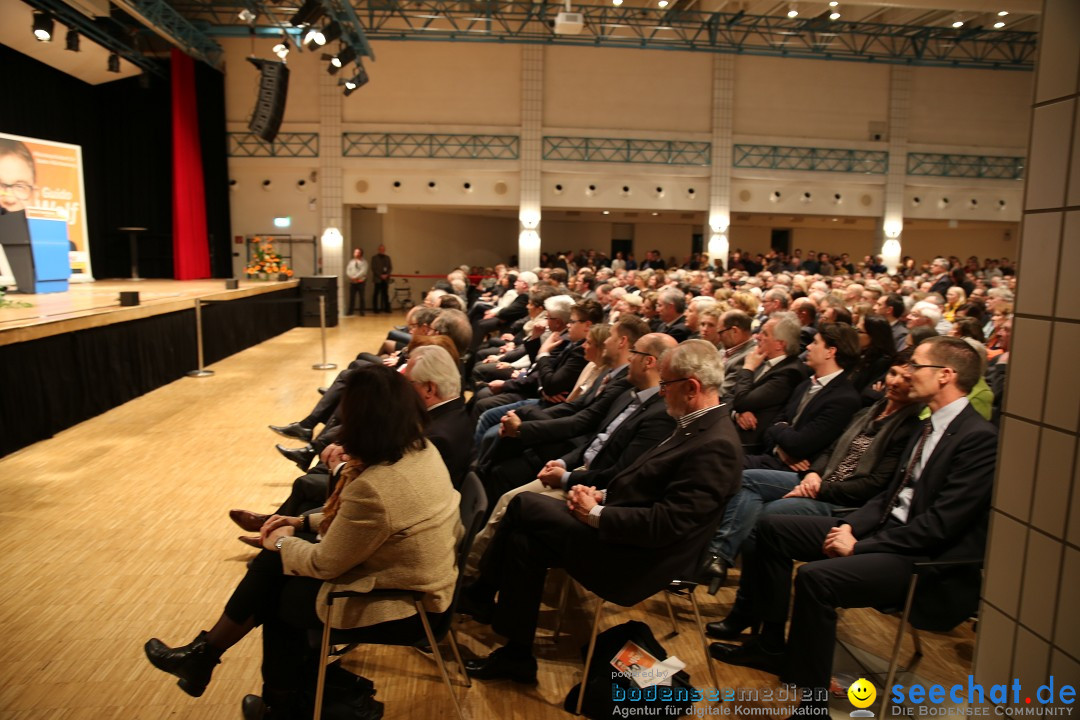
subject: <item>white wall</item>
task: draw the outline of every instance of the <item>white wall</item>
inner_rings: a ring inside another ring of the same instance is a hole
[[[395,273],[408,274],[444,274],[461,264],[491,266],[504,261],[517,252],[518,224],[516,218],[496,218],[408,208],[392,208],[383,216],[382,241],[392,259]],[[369,258],[374,252],[374,247],[368,247],[369,242],[356,237],[354,232],[354,247],[358,242]],[[424,280],[414,283],[414,293],[421,287],[428,287],[435,281]]]
[[[559,128],[590,128],[602,136],[613,130],[708,132],[711,127],[711,56],[705,53],[651,52],[606,48],[550,47],[545,49],[544,86],[544,126]]]
[[[989,148],[1014,148],[1017,155],[1022,156],[1027,142],[1034,73],[1018,72],[915,67],[911,69],[911,96],[909,126],[909,142]]]

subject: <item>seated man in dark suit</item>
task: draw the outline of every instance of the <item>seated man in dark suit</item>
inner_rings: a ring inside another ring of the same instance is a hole
[[[692,340],[666,352],[661,359],[659,385],[668,413],[678,422],[675,432],[612,479],[605,492],[578,484],[571,488],[568,502],[527,492],[515,496],[480,564],[481,576],[462,597],[463,610],[483,619],[491,613],[493,628],[510,642],[487,657],[466,662],[471,676],[483,679],[508,678],[521,682],[536,682],[536,660],[531,652],[547,568],[561,567],[590,590],[611,601],[629,607],[662,590],[676,577],[698,571],[702,552],[728,499],[738,490],[741,459],[739,444],[730,419],[719,403],[719,389],[723,380],[722,360],[714,347],[706,341]]]
[[[659,291],[656,303],[658,316],[661,321],[657,331],[671,335],[678,343],[690,338],[691,330],[687,327],[685,318],[686,300],[685,294],[677,288],[667,287]]]
[[[585,422],[591,431],[571,440],[572,449],[557,459],[521,465],[508,462],[498,468],[499,472],[484,478],[489,497],[499,497],[486,525],[474,542],[470,559],[473,569],[494,534],[509,502],[520,492],[535,492],[565,500],[571,487],[578,485],[591,486],[603,490],[616,475],[671,434],[675,424],[659,394],[659,359],[666,350],[676,345],[673,338],[664,334],[646,334],[637,341],[630,356],[628,377],[631,386],[610,403],[598,422]],[[572,424],[565,418],[551,421],[550,433],[573,432]],[[526,430],[539,424],[526,421],[517,430]],[[595,405],[582,411],[578,416],[595,414]],[[520,470],[517,475],[511,474],[515,468]],[[535,475],[534,481],[524,482]]]
[[[766,321],[756,339],[756,347],[745,354],[742,364],[735,377],[731,406],[744,453],[756,453],[761,451],[765,432],[786,406],[796,387],[805,380],[808,370],[798,358],[800,325],[794,313],[777,313]]]
[[[796,387],[784,410],[766,430],[763,441],[764,454],[748,455],[744,458],[745,467],[781,470],[806,468],[813,459],[839,437],[852,417],[861,407],[860,397],[848,379],[846,372],[859,358],[858,334],[849,324],[823,323],[808,350],[806,364],[814,372],[812,376]]]
[[[996,430],[972,409],[965,396],[979,379],[980,361],[977,352],[961,339],[937,336],[918,345],[910,365],[912,399],[929,405],[932,414],[910,441],[889,487],[846,518],[773,515],[761,519],[756,528],[757,542],[745,553],[742,587],[748,598],[745,615],[729,616],[724,622],[733,633],[763,621],[762,634],[742,645],[714,643],[709,650],[718,661],[773,672],[804,690],[830,687],[838,608],[903,606],[916,561],[983,559],[997,448]],[[920,580],[914,609],[929,625],[950,628],[970,615],[978,603],[979,571],[973,567],[970,574],[949,571]],[[796,574],[792,617],[786,643],[783,635],[789,606],[793,560],[805,561]],[[799,711],[819,711],[823,700],[805,700]]]

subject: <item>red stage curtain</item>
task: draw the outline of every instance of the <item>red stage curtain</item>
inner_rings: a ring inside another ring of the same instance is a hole
[[[177,49],[172,49],[171,56],[173,183],[173,236],[174,278],[180,280],[210,278],[210,265],[204,184],[197,114],[194,60]]]

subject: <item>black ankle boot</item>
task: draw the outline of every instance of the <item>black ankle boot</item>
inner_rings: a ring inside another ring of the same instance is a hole
[[[220,663],[221,652],[207,643],[206,638],[207,633],[203,630],[190,644],[176,648],[169,647],[156,638],[150,640],[143,646],[148,659],[157,668],[180,678],[178,685],[185,692],[194,697],[200,697],[210,680],[214,667]]]

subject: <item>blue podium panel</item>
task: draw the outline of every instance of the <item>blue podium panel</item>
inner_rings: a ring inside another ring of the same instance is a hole
[[[61,219],[38,219],[27,219],[27,226],[29,230],[34,267],[34,292],[41,293],[63,292],[68,290],[68,280],[71,275],[69,257],[69,242],[66,221]]]

